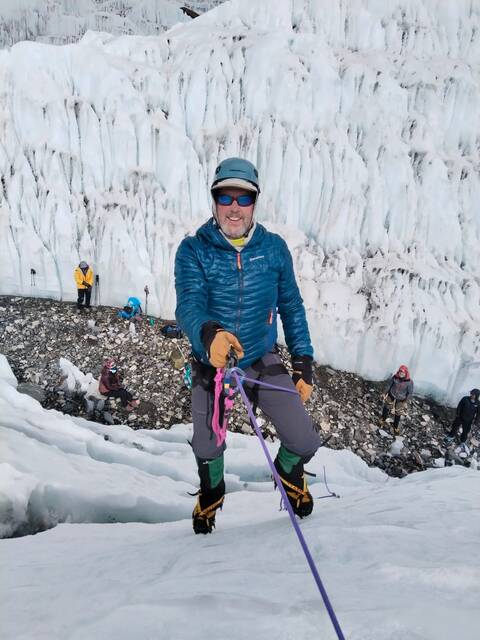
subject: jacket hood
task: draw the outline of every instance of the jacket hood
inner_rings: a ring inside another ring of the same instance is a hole
[[[410,376],[409,371],[406,365],[401,365],[395,375],[395,377],[400,378],[398,379],[403,380],[407,381],[410,380]],[[403,377],[399,374],[403,373],[404,375]]]

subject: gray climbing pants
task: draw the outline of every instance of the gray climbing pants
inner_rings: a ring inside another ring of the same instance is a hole
[[[299,395],[270,389],[245,382],[244,387],[248,395],[254,399],[255,403],[271,421],[281,442],[289,451],[302,457],[311,457],[321,445],[321,439],[313,421],[306,411]],[[214,399],[214,384],[215,368],[198,362],[192,364],[192,402],[193,432],[192,447],[197,458],[211,460],[221,456],[226,447],[225,442],[217,448],[215,435],[212,429],[212,422]],[[246,376],[255,379],[284,388],[295,390],[293,382],[277,353],[271,352],[264,355],[261,359],[245,370]]]

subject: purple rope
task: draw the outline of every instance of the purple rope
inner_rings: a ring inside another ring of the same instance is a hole
[[[233,369],[232,373],[237,383],[237,388],[241,395],[245,405],[248,414],[257,436],[259,439],[276,483],[280,491],[286,508],[289,514],[292,524],[300,543],[328,613],[339,640],[345,640],[344,636],[318,572],[311,554],[301,530],[298,524],[279,475],[274,465],[265,443],[261,432],[258,425],[250,403],[242,386],[242,381],[237,372]],[[285,391],[288,389],[277,387],[280,390]]]
[[[290,389],[271,384],[258,380],[249,378],[245,376],[242,376],[241,381],[242,382],[246,381],[252,383],[272,389],[291,393],[299,395],[297,389]],[[236,371],[233,373],[237,373]]]

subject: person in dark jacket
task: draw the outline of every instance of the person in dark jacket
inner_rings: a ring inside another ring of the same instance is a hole
[[[77,299],[77,309],[83,309],[85,299],[85,307],[90,309],[91,294],[94,276],[93,271],[86,261],[81,261],[74,271],[74,278],[76,283],[78,296]]]
[[[384,424],[391,410],[394,412],[394,418],[393,429],[395,434],[399,434],[399,425],[401,417],[407,413],[408,402],[413,394],[414,385],[410,377],[409,371],[406,365],[401,365],[396,373],[389,379],[383,399],[384,404],[382,414],[381,422]]]
[[[120,398],[122,406],[128,411],[132,411],[141,402],[137,399],[134,399],[131,393],[128,392],[126,388],[121,385],[121,378],[116,363],[111,359],[107,359],[103,365],[99,383],[99,390],[102,395],[109,397]]]
[[[223,455],[225,444],[217,446],[212,427],[214,396],[214,377],[217,369],[225,367],[230,350],[235,350],[239,365],[249,377],[292,390],[298,390],[298,395],[246,384],[245,388],[255,394],[257,406],[271,419],[277,431],[281,444],[275,463],[295,513],[301,517],[309,516],[313,507],[313,500],[304,478],[304,464],[312,458],[320,444],[320,438],[313,422],[303,406],[311,394],[313,352],[303,302],[295,278],[291,255],[284,240],[254,221],[254,210],[260,190],[257,171],[253,164],[240,158],[229,158],[218,164],[211,190],[213,201],[213,217],[198,229],[195,236],[185,238],[178,247],[175,263],[175,282],[177,298],[176,317],[178,323],[191,342],[194,357],[192,367],[192,413],[194,430],[192,444],[199,471],[200,489],[196,506],[192,515],[194,533],[210,533],[215,525],[215,513],[223,504],[225,491]],[[293,381],[282,363],[276,349],[278,313],[282,321],[286,342],[292,357]]]
[[[461,426],[462,432],[460,438],[461,443],[466,443],[472,425],[475,420],[480,424],[480,390],[476,388],[471,390],[469,396],[464,396],[460,401],[457,407],[456,416],[446,440],[452,442],[457,436]]]

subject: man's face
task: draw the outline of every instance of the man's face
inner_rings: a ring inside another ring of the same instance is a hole
[[[214,192],[216,214],[216,218],[219,225],[224,234],[229,238],[236,239],[243,237],[251,227],[255,203],[255,193],[240,188],[232,187],[225,187]],[[241,197],[239,196],[252,196],[253,202],[247,206],[240,206],[235,198]],[[226,195],[234,198],[231,204],[220,204],[217,197],[222,195]]]

